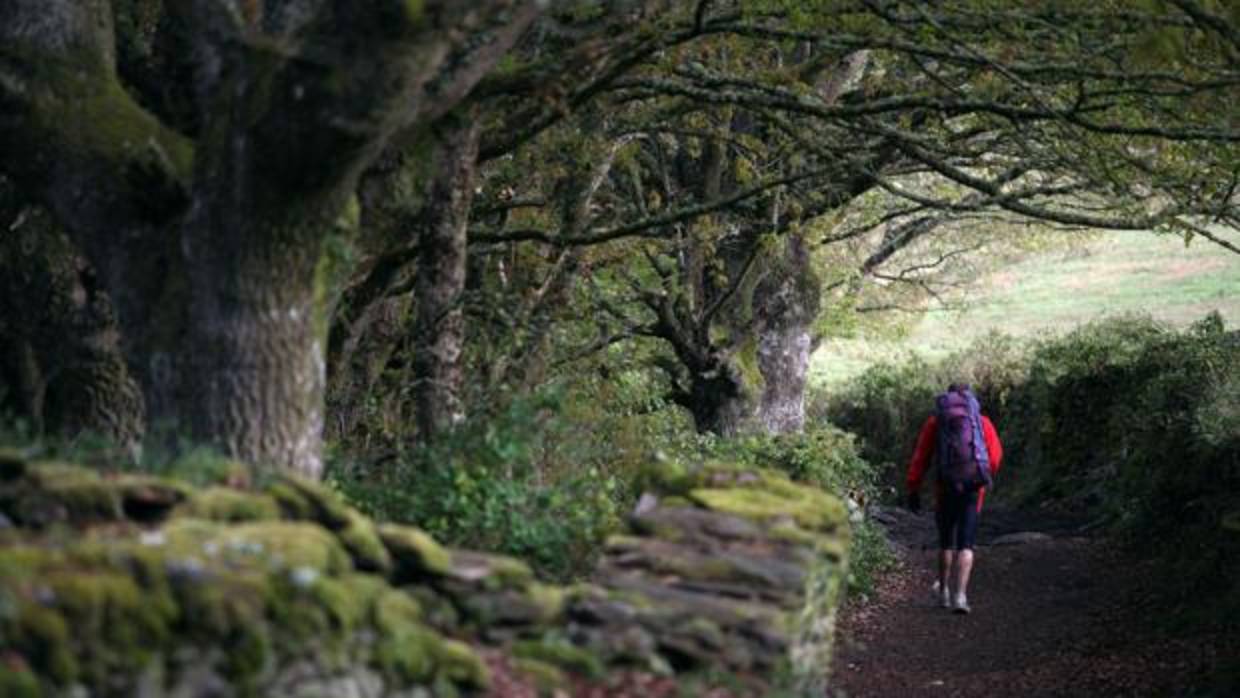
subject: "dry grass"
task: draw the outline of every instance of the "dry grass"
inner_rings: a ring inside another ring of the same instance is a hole
[[[901,340],[862,338],[826,341],[811,364],[811,381],[821,386],[854,376],[876,360],[895,358],[913,352],[931,358],[943,356],[996,329],[1020,337],[1060,333],[1091,320],[1118,314],[1145,314],[1175,326],[1184,326],[1215,310],[1221,314],[1229,328],[1240,327],[1240,256],[1199,239],[1186,247],[1182,239],[1145,233],[1119,232],[1102,235],[1096,242],[1078,249],[1038,254],[984,277],[973,291],[953,301],[964,301],[963,311],[930,310]]]

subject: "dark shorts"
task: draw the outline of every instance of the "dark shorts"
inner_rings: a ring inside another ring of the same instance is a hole
[[[952,549],[957,550],[973,549],[977,532],[979,516],[977,509],[978,495],[976,491],[959,494],[950,492],[944,493],[936,513],[940,549],[948,550]]]

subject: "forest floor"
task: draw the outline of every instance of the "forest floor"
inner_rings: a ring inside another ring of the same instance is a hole
[[[871,598],[849,603],[842,612],[831,696],[874,698],[910,696],[1158,696],[1195,697],[1233,695],[1225,689],[1207,689],[1222,673],[1240,671],[1240,640],[1219,630],[1186,630],[1174,622],[1185,613],[1161,593],[1153,565],[1085,533],[1079,523],[1049,516],[988,507],[983,514],[973,580],[968,591],[972,614],[959,616],[939,607],[931,594],[936,544],[932,514],[915,515],[899,509],[881,509],[875,516],[887,529],[900,562],[897,569],[884,576]]]

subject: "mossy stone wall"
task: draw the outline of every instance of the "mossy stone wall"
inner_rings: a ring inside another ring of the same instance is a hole
[[[610,672],[634,670],[680,677],[724,673],[754,695],[766,695],[777,687],[822,696],[828,671],[835,611],[846,574],[848,535],[846,508],[835,498],[771,472],[716,464],[652,469],[647,489],[624,534],[612,537],[592,582],[565,588],[542,584],[519,559],[445,548],[416,528],[375,524],[319,485],[284,478],[259,491],[190,486],[147,476],[108,476],[69,464],[31,462],[7,452],[0,460],[0,582],[0,694],[27,696],[444,696],[488,694],[489,670],[477,650],[487,646],[508,654],[534,685],[560,688],[605,680]]]

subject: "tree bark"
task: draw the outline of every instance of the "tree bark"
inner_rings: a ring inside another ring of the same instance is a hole
[[[3,360],[17,404],[9,405],[27,420],[35,433],[70,439],[86,433],[102,436],[134,454],[145,426],[144,402],[137,383],[133,380],[121,352],[118,327],[110,299],[99,285],[94,271],[50,219],[46,212],[32,206],[0,206],[3,212],[0,222],[6,234],[0,238],[0,267],[6,271],[0,278],[0,329],[8,345]]]
[[[482,4],[324,1],[293,8],[287,3],[250,3],[237,15],[226,4],[205,0],[165,4],[192,32],[200,69],[195,78],[202,127],[195,143],[173,132],[131,98],[118,80],[111,4],[105,0],[6,0],[0,7],[0,147],[6,155],[0,165],[29,196],[46,204],[95,268],[115,303],[130,363],[139,368],[152,417],[188,426],[195,440],[221,447],[240,459],[319,476],[326,330],[333,303],[331,250],[361,172],[396,136],[417,130],[456,104],[507,50],[540,10],[535,0],[494,0]]]
[[[757,409],[757,421],[768,434],[798,433],[804,427],[805,413],[804,397],[810,357],[814,348],[812,328],[820,306],[818,279],[812,267],[809,249],[801,235],[787,234],[773,269],[756,289],[754,305],[758,321],[757,365],[763,380],[762,392]]]
[[[461,355],[464,341],[464,318],[462,300],[466,279],[468,219],[474,193],[480,130],[479,121],[471,114],[447,126],[442,133],[432,158],[433,175],[428,184],[427,204],[420,222],[415,293],[417,304],[414,332],[413,370],[416,419],[419,438],[424,442],[433,441],[441,431],[463,420]]]
[[[326,306],[303,264],[278,265],[264,254],[254,254],[255,259],[268,258],[272,272],[234,275],[226,285],[218,283],[231,271],[227,259],[199,259],[191,278],[196,300],[191,307],[192,328],[186,368],[197,398],[190,414],[192,436],[253,464],[291,470],[316,479],[321,473],[320,441],[323,423],[324,354]]]
[[[101,0],[59,1],[14,0],[0,5],[0,43],[10,50],[0,56],[0,148],[5,154],[2,166],[25,198],[44,205],[87,262],[102,293],[114,309],[119,338],[109,339],[121,348],[130,373],[141,385],[147,416],[155,420],[168,414],[176,402],[176,388],[168,370],[179,341],[184,312],[168,294],[177,288],[175,223],[185,202],[194,151],[191,142],[165,127],[126,93],[117,77],[111,5]],[[72,344],[80,335],[71,333],[57,341]]]

